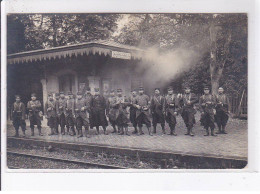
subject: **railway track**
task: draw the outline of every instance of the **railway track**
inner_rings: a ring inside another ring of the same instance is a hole
[[[11,155],[20,156],[27,158],[32,158],[40,160],[47,160],[55,162],[61,162],[71,164],[75,164],[82,165],[88,167],[93,167],[103,169],[126,169],[128,168],[120,166],[105,164],[97,163],[84,161],[78,160],[74,160],[66,159],[55,157],[45,156],[34,154],[29,154],[25,152],[19,152],[9,149],[7,149],[7,155]],[[20,168],[15,166],[11,165],[13,166],[7,166],[11,169],[18,169]]]

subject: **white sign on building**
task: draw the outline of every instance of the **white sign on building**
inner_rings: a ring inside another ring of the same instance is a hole
[[[131,53],[122,52],[116,51],[112,51],[112,58],[128,59],[131,59]]]

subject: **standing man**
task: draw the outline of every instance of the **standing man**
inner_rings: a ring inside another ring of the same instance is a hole
[[[134,132],[133,130],[132,134],[136,134],[138,133],[137,128],[136,113],[137,110],[134,104],[136,104],[137,95],[137,91],[134,89],[133,91],[132,89],[132,94],[129,101],[130,101],[130,105],[129,103],[130,109],[130,120],[134,128]]]
[[[104,131],[104,134],[107,135],[106,128],[108,125],[108,123],[106,117],[106,111],[107,107],[106,103],[106,99],[101,95],[100,94],[99,88],[95,88],[95,94],[91,101],[91,104],[90,104],[92,111],[93,124],[96,128],[97,132],[98,135],[99,133],[99,126],[102,126]]]
[[[176,122],[176,118],[178,110],[178,99],[176,95],[174,94],[173,93],[173,88],[171,87],[168,88],[168,93],[165,100],[166,102],[166,120],[169,125],[170,129],[170,134],[168,135],[172,135],[177,136],[177,134],[175,132]]]
[[[48,99],[46,103],[45,104],[45,109],[44,113],[46,117],[48,120],[48,124],[51,130],[51,133],[50,131],[49,135],[53,135],[56,134],[55,131],[57,124],[56,125],[57,121],[56,107],[57,107],[56,103],[53,98],[53,94],[50,93],[48,96]]]
[[[165,134],[165,116],[164,118],[165,112],[165,98],[160,94],[160,90],[159,88],[155,88],[155,95],[152,97],[151,102],[152,121],[153,125],[153,133],[156,133],[156,129],[157,123],[160,123],[161,125],[163,134]]]
[[[76,126],[78,133],[78,138],[83,137],[82,130],[82,126],[84,126],[85,130],[86,137],[90,137],[89,134],[89,122],[87,114],[87,106],[86,101],[83,97],[82,93],[80,92],[78,92],[77,95],[77,97],[75,101],[74,111],[75,115]]]
[[[92,116],[92,112],[90,104],[91,104],[91,101],[93,97],[91,93],[91,91],[90,87],[87,87],[86,90],[85,97],[87,108],[87,112],[85,113],[88,113],[89,123],[90,129],[93,129],[94,125],[93,127]]]
[[[152,134],[150,130],[151,124],[151,122],[149,118],[149,114],[150,102],[149,98],[145,93],[144,95],[144,91],[143,87],[140,87],[139,90],[139,95],[136,100],[135,105],[137,109],[136,116],[137,123],[139,128],[139,135],[143,135],[142,127],[143,123],[146,124],[148,131],[149,135],[152,136]]]
[[[58,106],[56,107],[57,113],[57,117],[61,127],[61,134],[64,135],[65,135],[65,131],[66,119],[65,115],[66,113],[66,103],[67,101],[65,97],[64,92],[60,92],[60,97],[56,104]]]
[[[66,102],[66,109],[65,107],[66,113],[65,115],[66,117],[67,133],[72,136],[73,136],[77,133],[75,133],[74,124],[74,108],[75,104],[74,97],[72,93],[72,92],[69,91],[68,94],[69,99]]]
[[[216,96],[216,121],[218,126],[219,132],[218,130],[217,134],[227,134],[227,132],[225,130],[227,122],[229,118],[230,109],[230,105],[228,96],[225,93],[224,95],[224,91],[223,87],[219,87],[218,92],[218,94]]]
[[[179,100],[182,105],[181,114],[181,115],[183,119],[187,129],[187,133],[185,135],[195,136],[194,135],[192,131],[193,127],[193,126],[195,123],[195,117],[196,111],[194,108],[194,104],[198,102],[198,99],[195,94],[191,93],[191,90],[189,86],[186,86],[184,95],[181,96]]]
[[[117,97],[115,96],[115,92],[116,91],[112,90],[110,92],[110,97],[108,99],[108,115],[109,121],[111,124],[113,128],[113,132],[111,133],[115,133],[117,132],[116,127],[116,116],[117,110],[116,105],[117,107],[116,101],[117,103]],[[119,130],[118,131],[119,133]]]
[[[56,117],[56,126],[54,132],[55,134],[59,134],[58,128],[59,128],[60,123],[58,115]],[[58,113],[58,111],[57,106],[60,98],[60,94],[59,93],[55,93],[55,97],[56,109]]]
[[[128,135],[129,137],[128,130],[128,124],[129,120],[128,117],[128,113],[126,109],[129,104],[129,103],[126,97],[122,95],[122,89],[117,89],[116,106],[115,105],[116,111],[116,123],[118,127],[118,131],[120,131],[120,135],[124,135],[124,131],[125,131],[125,135]]]
[[[43,134],[41,132],[41,116],[40,114],[41,110],[41,105],[40,101],[35,98],[37,98],[35,93],[32,93],[31,96],[31,102],[30,100],[27,104],[27,108],[29,112],[29,116],[31,132],[31,135],[34,136],[34,125],[37,125],[38,130],[39,134],[39,136],[43,136]]]
[[[25,137],[26,124],[25,121],[25,113],[26,109],[24,104],[25,103],[21,102],[21,98],[20,95],[15,95],[15,101],[13,105],[12,104],[11,113],[11,117],[13,121],[13,125],[15,129],[15,137],[19,137],[19,127],[21,127],[23,133],[23,137]]]
[[[204,89],[204,95],[201,96],[199,100],[200,107],[201,113],[201,117],[203,125],[206,130],[206,134],[203,136],[209,136],[209,127],[211,130],[211,136],[216,136],[214,133],[215,124],[214,123],[214,112],[215,102],[215,98],[211,93],[210,95],[210,90],[208,86],[205,86]]]

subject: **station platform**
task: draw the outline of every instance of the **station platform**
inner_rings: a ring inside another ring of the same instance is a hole
[[[210,136],[207,137],[203,136],[205,132],[199,121],[199,116],[197,113],[196,118],[197,124],[196,122],[194,129],[195,136],[193,137],[184,135],[186,128],[180,116],[177,117],[177,121],[176,132],[178,136],[171,136],[162,134],[161,126],[157,126],[157,133],[152,136],[149,136],[146,127],[142,127],[145,135],[139,136],[132,134],[133,127],[129,127],[130,136],[114,134],[112,133],[112,126],[107,127],[108,135],[104,135],[101,126],[100,129],[100,135],[95,135],[96,129],[90,130],[90,138],[83,137],[78,139],[76,136],[63,135],[59,134],[59,135],[48,136],[49,130],[45,125],[46,122],[43,122],[43,131],[44,136],[38,136],[38,131],[36,127],[35,132],[35,137],[30,136],[31,131],[30,130],[28,120],[27,122],[26,139],[31,139],[65,143],[86,144],[84,145],[112,147],[127,149],[136,149],[160,152],[163,153],[176,153],[184,155],[208,156],[213,157],[247,160],[248,150],[248,130],[247,120],[242,120],[230,118],[227,127],[228,135],[221,134],[216,137]],[[8,121],[7,128],[7,136],[9,137],[13,136],[15,132],[13,127],[11,121]],[[166,126],[166,132],[169,133],[169,128],[167,123]]]

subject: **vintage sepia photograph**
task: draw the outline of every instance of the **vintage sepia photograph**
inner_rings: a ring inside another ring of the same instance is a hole
[[[165,169],[169,170],[188,169],[246,169],[248,161],[248,13],[173,13],[8,13],[7,18],[7,119],[6,123],[7,147],[7,170],[18,169]]]

